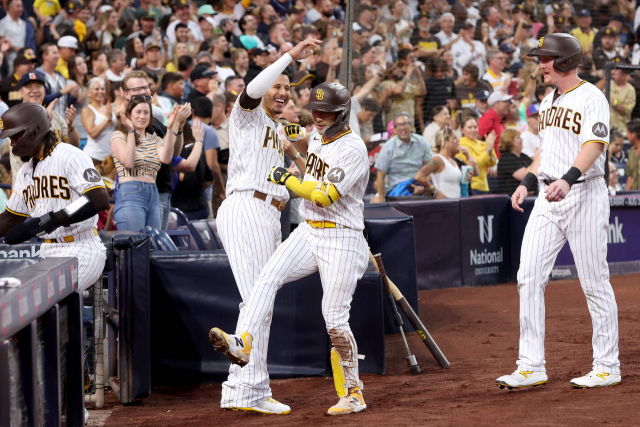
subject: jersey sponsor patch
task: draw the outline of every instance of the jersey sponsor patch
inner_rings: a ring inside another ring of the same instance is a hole
[[[94,183],[99,182],[101,181],[101,177],[99,173],[95,169],[91,168],[88,169],[87,169],[83,172],[83,176],[86,181]]]
[[[607,126],[603,123],[602,122],[598,122],[593,125],[592,131],[596,136],[604,138],[608,135],[608,130]]]
[[[341,182],[344,178],[345,174],[344,170],[338,167],[333,167],[335,168],[330,169],[327,175],[327,179],[331,182],[333,183],[337,183]]]

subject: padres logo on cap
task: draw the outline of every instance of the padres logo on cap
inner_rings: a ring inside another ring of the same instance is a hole
[[[33,80],[37,80],[37,75],[34,73],[29,73],[29,79]]]
[[[0,119],[0,130],[4,130],[4,127],[2,119]]]
[[[320,88],[317,92],[316,97],[318,100],[322,100],[324,96],[324,91],[321,89]]]
[[[542,47],[544,41],[544,37],[542,37],[539,41],[538,48]]]

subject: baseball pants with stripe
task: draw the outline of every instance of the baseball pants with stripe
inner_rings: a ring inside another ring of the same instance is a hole
[[[606,182],[601,177],[582,183],[574,184],[564,200],[551,203],[546,200],[544,192],[547,186],[543,184],[526,227],[522,245],[520,266],[517,277],[520,302],[520,333],[518,366],[520,370],[545,372],[544,344],[545,332],[545,287],[559,252],[567,240],[573,255],[582,289],[585,295],[592,322],[593,369],[613,374],[620,374],[619,350],[618,311],[614,293],[609,280],[609,270],[607,262],[607,240],[610,208]]]
[[[262,269],[281,242],[280,212],[270,204],[269,197],[266,202],[253,198],[253,191],[238,191],[233,193],[223,202],[218,211],[217,223],[219,235],[227,254],[242,300],[237,325],[240,325],[247,312],[246,304]],[[271,320],[270,311],[253,334],[253,347],[249,363],[244,368],[231,363],[228,380],[223,383],[222,390],[221,407],[252,407],[258,405],[271,396],[267,366],[267,354]],[[244,332],[237,328],[235,332]]]
[[[276,251],[264,268],[248,302],[243,320],[239,325],[238,331],[247,331],[252,334],[259,331],[262,325],[272,311],[277,291],[285,284],[302,278],[319,270],[323,289],[322,311],[332,343],[343,361],[350,362],[357,362],[357,345],[349,325],[350,304],[358,281],[366,270],[368,262],[368,246],[361,231],[337,228],[314,228],[303,221]],[[359,379],[357,363],[350,367],[344,366],[345,379],[348,387],[359,386]]]

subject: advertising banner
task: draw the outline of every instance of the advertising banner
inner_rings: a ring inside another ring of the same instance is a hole
[[[460,199],[461,259],[463,286],[470,286],[487,285],[511,281],[510,223],[509,218],[510,200],[505,196],[485,196]]]

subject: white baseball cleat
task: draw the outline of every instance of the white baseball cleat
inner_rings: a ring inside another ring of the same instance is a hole
[[[236,364],[242,367],[249,363],[249,359],[252,346],[252,336],[247,332],[237,335],[229,335],[220,329],[218,328],[211,328],[209,335],[209,339],[215,350],[219,351],[229,358],[233,364]]]
[[[570,385],[575,388],[586,388],[601,387],[617,385],[621,382],[621,375],[607,373],[599,371],[594,370],[586,375],[581,377],[572,379]]]
[[[502,376],[496,379],[496,385],[500,388],[504,389],[505,388],[509,389],[526,387],[529,386],[537,386],[546,384],[548,377],[545,372],[538,372],[522,370],[516,370],[511,374]]]
[[[230,407],[224,409],[236,411],[254,412],[258,412],[264,414],[290,414],[291,409],[288,405],[283,404],[272,398],[268,398],[260,404],[252,407]]]
[[[327,413],[327,415],[346,415],[362,411],[366,409],[366,405],[364,401],[360,387],[354,387],[349,389],[349,393],[347,396],[340,398],[338,403],[330,408]]]

